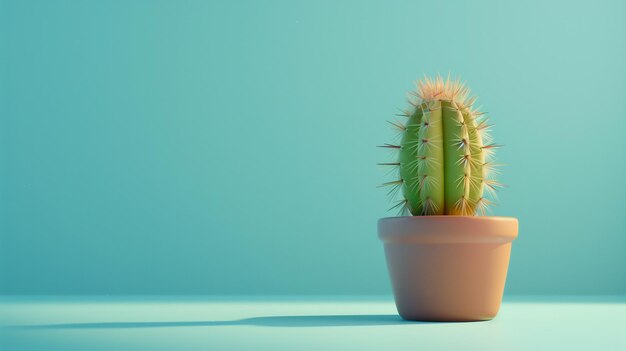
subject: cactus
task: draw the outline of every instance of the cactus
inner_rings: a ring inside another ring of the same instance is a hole
[[[443,79],[439,76],[434,79],[426,77],[417,83],[417,91],[414,99],[410,99],[411,109],[400,115],[406,118],[406,122],[390,122],[401,135],[400,144],[386,144],[381,146],[398,152],[397,162],[383,163],[379,165],[394,167],[399,175],[398,179],[382,184],[390,187],[389,194],[395,197],[401,188],[402,198],[390,209],[399,209],[400,214],[425,215],[467,215],[485,214],[488,206],[493,203],[496,191],[502,186],[491,175],[496,173],[492,155],[494,150],[500,146],[489,142],[487,133],[490,126],[484,114],[473,106],[477,98],[471,96],[468,88],[458,80]]]

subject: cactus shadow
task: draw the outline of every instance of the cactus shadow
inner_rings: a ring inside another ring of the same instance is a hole
[[[204,327],[241,326],[275,327],[292,328],[321,327],[373,326],[410,325],[442,323],[436,322],[423,322],[407,321],[396,315],[300,315],[298,316],[262,316],[229,321],[173,321],[141,322],[104,322],[82,323],[48,324],[13,326],[7,328],[17,330],[43,330],[66,329],[122,329],[147,328]]]

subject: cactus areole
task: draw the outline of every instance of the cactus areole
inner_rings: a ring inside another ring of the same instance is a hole
[[[397,151],[397,162],[384,163],[380,165],[397,167],[399,178],[382,185],[390,187],[389,194],[396,197],[400,193],[402,197],[392,208],[403,214],[422,215],[455,215],[470,216],[485,213],[488,205],[492,204],[495,192],[501,185],[491,176],[494,174],[493,151],[498,145],[491,143],[487,133],[490,126],[484,114],[474,107],[476,98],[471,96],[468,88],[458,80],[426,77],[417,83],[415,98],[410,100],[411,108],[402,114],[404,121],[389,122],[401,133],[400,144],[385,144],[384,147]]]

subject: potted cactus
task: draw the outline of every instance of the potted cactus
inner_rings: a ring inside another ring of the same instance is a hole
[[[383,184],[392,196],[402,195],[392,208],[399,211],[399,216],[383,218],[378,221],[378,234],[384,245],[388,268],[399,314],[406,320],[447,321],[472,321],[492,319],[499,310],[506,278],[512,241],[517,237],[518,223],[516,218],[485,216],[488,206],[493,203],[496,191],[502,186],[494,178],[493,151],[499,146],[490,142],[487,133],[490,126],[484,114],[474,107],[475,98],[471,96],[468,88],[458,80],[438,78],[425,78],[417,84],[417,91],[411,102],[412,107],[402,115],[405,121],[391,122],[400,134],[399,142],[382,146],[397,153],[395,162],[381,163],[397,171],[398,178]]]

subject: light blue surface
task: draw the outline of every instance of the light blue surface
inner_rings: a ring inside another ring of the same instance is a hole
[[[0,301],[0,349],[14,351],[37,350],[312,350],[495,350],[624,350],[626,346],[626,304],[624,298],[561,299],[553,297],[546,299],[541,298],[514,300],[503,304],[497,317],[493,321],[466,323],[420,323],[403,321],[397,315],[393,303],[389,299],[356,297],[332,298],[310,298],[296,297],[267,299],[250,297],[234,300],[195,298],[91,298],[79,297],[70,299],[24,298],[5,298]]]
[[[505,166],[502,181],[510,186],[502,192],[494,214],[520,217],[520,237],[514,244],[506,293],[521,294],[626,294],[626,219],[625,215],[626,85],[626,1],[461,1],[310,2],[242,1],[0,1],[0,294],[377,294],[390,292],[381,245],[376,237],[376,219],[388,215],[384,192],[374,187],[386,179],[374,163],[388,160],[385,153],[373,146],[389,141],[392,135],[385,121],[406,105],[405,94],[421,74],[460,74],[480,96],[479,103],[492,116],[496,141],[507,146],[498,154]]]

